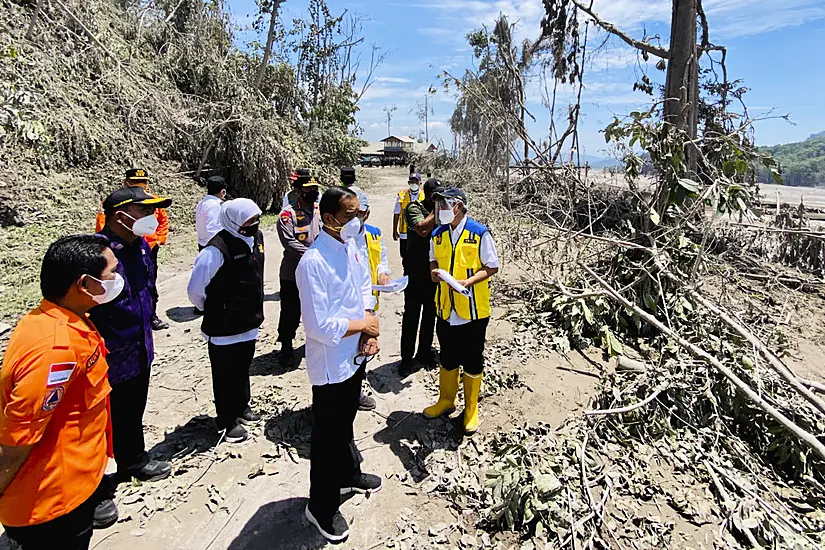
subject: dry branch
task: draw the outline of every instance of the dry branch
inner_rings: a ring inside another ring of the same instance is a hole
[[[753,345],[767,360],[772,369],[776,372],[819,411],[825,415],[825,402],[804,385],[788,367],[755,335],[720,307],[712,303],[692,288],[684,287],[685,292],[704,307],[718,316],[731,328]],[[662,274],[677,284],[681,284],[681,280],[665,270]]]
[[[759,408],[796,436],[801,441],[823,459],[825,459],[825,445],[814,436],[797,425],[764,399],[742,380],[728,367],[702,349],[688,341],[663,324],[657,319],[631,302],[621,295],[599,275],[586,265],[579,264],[606,291],[608,296],[612,298],[671,338],[692,355],[707,362],[723,375]]]
[[[663,392],[669,387],[669,383],[664,383],[657,387],[650,396],[639,402],[632,405],[614,409],[585,411],[585,415],[590,416],[610,415],[627,413],[642,408],[653,401]]]

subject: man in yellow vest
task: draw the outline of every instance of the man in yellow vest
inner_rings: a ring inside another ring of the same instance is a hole
[[[438,283],[436,294],[437,325],[436,330],[440,346],[439,401],[423,411],[427,418],[437,418],[455,410],[460,376],[459,367],[464,366],[464,387],[465,405],[463,422],[465,433],[471,435],[478,430],[478,400],[483,370],[483,354],[488,323],[491,313],[489,279],[499,271],[499,261],[492,236],[488,228],[467,216],[467,199],[463,189],[452,188],[437,191],[433,196],[437,210],[437,227],[431,236],[430,263],[433,281]],[[466,294],[456,291],[441,278],[442,269],[456,279],[461,286],[468,290]]]
[[[372,285],[387,285],[390,281],[391,270],[388,263],[387,251],[382,238],[382,233],[379,228],[366,223],[370,214],[369,200],[365,192],[356,186],[351,186],[350,189],[356,193],[359,201],[359,208],[358,217],[363,224],[361,233],[354,239],[360,256],[368,261],[368,267],[371,277]],[[377,406],[374,398],[365,394],[362,387],[359,404],[359,410],[366,411],[374,410]],[[374,312],[379,312],[379,294],[376,290],[372,292],[375,298]]]
[[[393,240],[400,241],[400,253],[405,276],[407,273],[406,258],[407,242],[407,227],[405,218],[403,214],[409,204],[414,201],[424,201],[424,194],[421,188],[421,179],[419,174],[415,173],[411,173],[408,182],[408,188],[398,192],[394,210],[393,225]]]

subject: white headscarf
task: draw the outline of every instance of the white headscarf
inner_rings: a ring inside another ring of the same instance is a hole
[[[241,226],[252,218],[261,214],[262,212],[255,202],[246,198],[240,198],[224,202],[221,206],[221,211],[220,220],[224,229],[234,236],[244,240],[251,248],[254,244],[254,238],[241,235],[238,230]]]

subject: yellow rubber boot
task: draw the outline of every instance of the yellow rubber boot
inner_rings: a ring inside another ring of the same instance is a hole
[[[434,405],[425,409],[422,413],[428,418],[433,419],[456,410],[456,400],[458,391],[460,372],[458,368],[452,371],[448,371],[441,366],[439,376],[439,401]]]
[[[482,374],[476,375],[471,375],[465,372],[464,375],[464,389],[465,407],[463,419],[465,434],[472,435],[477,431],[479,422],[478,407],[479,394],[482,381]]]

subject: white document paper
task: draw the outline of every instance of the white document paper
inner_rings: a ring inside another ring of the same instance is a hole
[[[463,286],[453,277],[449,273],[444,270],[438,268],[437,273],[441,279],[457,292],[461,294],[466,297],[469,297],[471,293],[469,289]]]
[[[379,292],[384,293],[397,293],[401,292],[405,290],[408,284],[408,278],[409,277],[405,276],[398,279],[391,281],[385,285],[373,285],[372,289]]]

